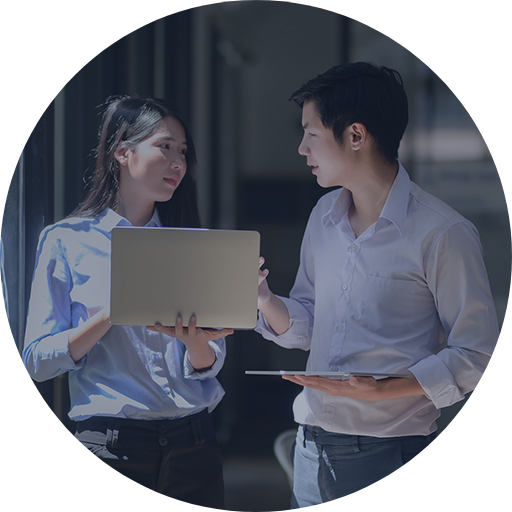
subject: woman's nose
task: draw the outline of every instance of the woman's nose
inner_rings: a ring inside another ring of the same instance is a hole
[[[186,160],[185,155],[181,154],[182,153],[178,153],[173,156],[173,157],[171,161],[171,167],[174,169],[181,169],[186,167]]]

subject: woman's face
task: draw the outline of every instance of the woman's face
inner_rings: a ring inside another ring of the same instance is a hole
[[[125,205],[139,203],[153,207],[154,203],[168,201],[182,180],[187,170],[186,154],[187,148],[187,142],[184,127],[176,118],[170,116],[163,119],[157,129],[152,135],[141,142],[133,149],[124,149],[117,152],[116,157],[120,164],[119,188],[121,200]]]

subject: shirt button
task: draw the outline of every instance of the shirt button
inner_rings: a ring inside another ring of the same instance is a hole
[[[331,371],[335,371],[334,372],[338,371],[338,367],[336,366],[332,366],[331,369]]]
[[[357,245],[353,244],[354,245],[351,245],[349,249],[352,251],[355,251],[357,249]]]
[[[342,325],[338,325],[337,329],[339,332],[343,331],[343,327]]]
[[[348,285],[347,284],[343,284],[342,287],[343,290],[347,290],[348,289]]]
[[[330,412],[332,408],[331,409],[331,405],[330,407],[329,405],[325,407],[325,411]]]
[[[166,446],[168,442],[166,438],[159,438],[159,442],[160,446],[164,447]]]

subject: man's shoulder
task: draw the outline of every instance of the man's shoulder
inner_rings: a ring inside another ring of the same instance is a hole
[[[436,221],[441,224],[451,225],[459,223],[465,223],[469,221],[449,205],[440,199],[426,191],[416,184],[411,181],[411,186],[410,193],[417,206],[417,210],[422,216],[424,215],[428,218],[430,222]]]
[[[326,193],[320,197],[312,211],[317,214],[323,215],[331,209],[338,198],[343,189],[344,188],[337,188]]]

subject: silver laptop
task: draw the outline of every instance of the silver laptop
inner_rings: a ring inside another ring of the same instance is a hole
[[[111,283],[111,323],[122,325],[153,325],[157,323],[174,327],[177,316],[181,315],[186,327],[192,314],[196,315],[198,327],[252,329],[257,324],[257,303],[260,245],[260,235],[257,231],[134,227],[117,227],[112,230]]]

